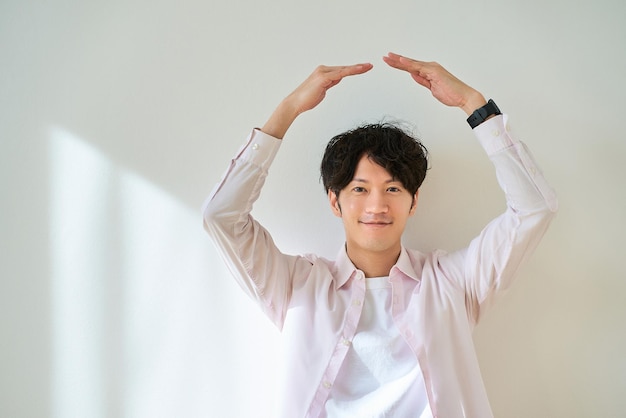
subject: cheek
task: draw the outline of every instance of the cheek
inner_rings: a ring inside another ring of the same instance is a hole
[[[339,199],[337,203],[338,206],[343,215],[347,213],[352,212],[353,212],[357,209],[358,203],[358,199],[356,199],[348,197],[344,197],[340,199]]]

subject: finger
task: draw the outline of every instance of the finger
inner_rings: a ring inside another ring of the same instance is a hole
[[[383,59],[386,63],[396,68],[402,69],[406,70],[408,65],[409,66],[416,61],[398,54],[390,52]]]
[[[372,69],[373,65],[370,63],[362,63],[358,64],[339,67],[339,74],[342,78],[348,76],[357,75],[362,74]]]
[[[389,65],[395,68],[412,73],[421,73],[425,72],[427,68],[427,64],[426,62],[413,59],[397,54],[389,52],[387,56],[383,57],[383,60]]]
[[[415,73],[411,73],[411,77],[419,84],[429,89],[431,88],[431,82],[427,79]]]
[[[389,52],[385,58],[387,58],[391,60],[399,61],[404,58],[404,59],[409,60],[413,60],[409,58],[402,55],[391,52]]]
[[[323,67],[324,71],[321,76],[326,81],[321,84],[327,89],[332,87],[339,83],[343,78],[356,75],[362,74],[372,69],[373,65],[370,63],[366,63],[362,64],[358,64],[346,66],[327,67]]]
[[[397,69],[403,70],[407,71],[406,66],[402,64],[400,60],[401,56],[397,55],[398,54],[389,53],[387,56],[383,56],[383,61],[390,66]]]

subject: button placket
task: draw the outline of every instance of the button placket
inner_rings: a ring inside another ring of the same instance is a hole
[[[365,287],[364,276],[361,272],[358,272],[354,279],[358,279],[353,284],[354,288],[352,292],[352,300],[349,307],[347,316],[343,331],[343,340],[350,342],[354,335],[362,312],[364,296],[365,296]]]
[[[362,310],[365,293],[365,282],[362,273],[357,272],[351,285],[353,287],[350,301],[347,305],[348,312],[343,326],[342,335],[336,345],[330,361],[321,380],[321,384],[317,394],[323,402],[327,399],[335,379],[349,349],[352,344],[351,340],[355,334]]]
[[[402,284],[395,278],[390,280],[391,285],[392,309],[392,317],[396,318],[399,316],[401,307],[403,306],[404,301],[402,291]]]

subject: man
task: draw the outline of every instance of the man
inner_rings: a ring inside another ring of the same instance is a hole
[[[328,145],[322,164],[322,175],[332,212],[342,219],[347,241],[334,262],[315,256],[292,256],[281,253],[266,230],[249,215],[285,133],[298,115],[315,107],[324,99],[327,90],[349,76],[362,74],[372,69],[372,64],[331,67],[320,66],[282,102],[260,130],[255,130],[205,204],[204,224],[242,288],[259,303],[262,309],[284,334],[286,363],[283,381],[280,417],[492,417],[470,334],[486,308],[510,284],[518,268],[538,244],[557,208],[556,198],[523,144],[509,135],[505,117],[494,103],[435,63],[425,63],[391,53],[382,59],[390,66],[409,73],[416,82],[429,89],[434,97],[445,105],[459,107],[469,116],[468,122],[496,168],[497,178],[507,198],[507,211],[491,222],[465,249],[451,253],[437,251],[427,254],[404,248],[400,241],[407,220],[415,213],[419,187],[426,171],[426,153],[421,144],[400,130],[386,125],[369,125],[335,137]]]

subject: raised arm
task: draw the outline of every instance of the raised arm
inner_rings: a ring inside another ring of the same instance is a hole
[[[280,103],[260,132],[256,129],[252,131],[246,144],[231,162],[226,173],[205,202],[204,209],[204,227],[215,243],[219,252],[238,283],[246,293],[256,300],[274,323],[281,327],[290,295],[294,277],[306,277],[306,270],[311,268],[310,262],[301,257],[291,256],[282,253],[274,243],[268,231],[251,216],[252,206],[259,196],[270,166],[281,142],[275,139],[282,138],[291,124],[298,115],[317,106],[324,98],[328,89],[340,82],[344,77],[365,73],[373,67],[370,63],[349,66],[333,67],[320,66],[298,87]]]
[[[276,138],[282,139],[294,120],[302,113],[312,109],[318,105],[325,97],[328,90],[336,85],[345,77],[362,74],[372,69],[373,65],[369,63],[358,64],[345,66],[318,66],[312,74],[279,104],[279,105],[262,128],[261,131]]]
[[[557,209],[558,205],[555,193],[548,184],[526,146],[510,133],[506,115],[492,116],[474,128],[474,133],[495,166],[497,180],[505,194],[508,207],[506,211],[488,224],[467,248],[449,254],[438,260],[443,271],[466,291],[466,305],[473,322],[477,321],[483,311],[501,291],[509,287],[519,268],[528,258],[538,245]],[[382,59],[392,67],[409,73],[416,82],[429,89],[434,97],[444,105],[461,108],[468,116],[487,103],[483,95],[457,78],[437,63],[418,61],[391,53]]]

